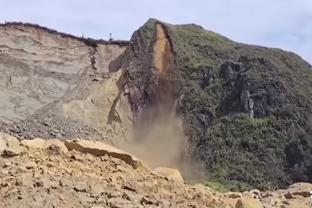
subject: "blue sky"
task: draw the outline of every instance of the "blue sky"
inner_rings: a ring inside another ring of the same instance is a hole
[[[239,42],[261,45],[280,48],[296,52],[307,60],[312,64],[312,0],[159,0],[155,1],[147,0],[32,0],[0,0],[1,9],[0,16],[0,22],[11,21],[19,21],[35,23],[65,32],[80,36],[84,34],[85,37],[99,38],[107,39],[112,32],[114,39],[129,39],[134,30],[141,26],[150,16],[166,22],[178,24],[187,23],[195,23],[201,25],[205,28],[219,33]]]

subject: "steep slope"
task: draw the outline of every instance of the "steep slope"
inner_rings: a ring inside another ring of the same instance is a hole
[[[110,114],[118,112],[118,108],[123,108],[126,114],[131,113],[127,108],[127,101],[121,102],[118,82],[122,77],[122,72],[108,73],[108,64],[122,53],[128,45],[128,41],[114,41],[108,42],[81,38],[61,33],[36,25],[17,23],[8,23],[0,26],[0,77],[1,81],[0,92],[0,120],[2,124],[1,129],[22,138],[28,138],[41,137],[45,138],[62,137],[86,137],[91,136],[103,139],[123,136],[125,133],[122,127],[114,126],[111,121]]]
[[[125,52],[123,66],[128,75],[129,83],[124,87],[129,91],[128,95],[134,115],[136,124],[140,127],[140,122],[146,120],[146,116],[150,118],[156,115],[161,111],[169,111],[174,110],[182,117],[186,134],[188,138],[188,148],[185,153],[190,152],[192,158],[203,163],[206,171],[207,179],[226,183],[229,187],[243,189],[254,187],[265,189],[269,188],[284,187],[289,184],[298,181],[312,181],[312,140],[311,133],[312,125],[311,121],[312,105],[312,66],[293,53],[276,49],[247,45],[234,42],[213,32],[205,30],[201,27],[196,25],[171,25],[151,19],[134,34],[131,40],[131,44]]]

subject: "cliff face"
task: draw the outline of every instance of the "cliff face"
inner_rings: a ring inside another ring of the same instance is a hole
[[[311,169],[312,143],[311,131],[312,77],[311,65],[292,53],[276,49],[240,44],[195,25],[171,25],[151,19],[133,35],[130,46],[126,51],[124,66],[129,76],[129,99],[134,113],[135,122],[140,122],[153,109],[160,103],[167,103],[165,110],[173,109],[182,117],[186,134],[188,138],[188,151],[196,161],[200,161],[205,166],[207,178],[226,184],[232,188],[246,189],[252,187],[264,188],[273,187],[284,187],[288,184],[298,181],[312,181]]]
[[[79,38],[64,34],[35,25],[13,23],[0,26],[0,77],[1,81],[0,92],[1,101],[0,108],[0,118],[3,130],[24,138],[42,137],[47,138],[56,137],[82,137],[86,136],[109,137],[115,135],[122,135],[122,128],[116,127],[109,121],[110,114],[114,114],[117,108],[122,107],[127,113],[127,104],[115,100],[121,96],[117,81],[121,78],[121,72],[109,73],[108,68],[109,63],[121,54],[127,46],[127,42],[108,42]],[[111,135],[107,134],[107,130],[111,130]]]

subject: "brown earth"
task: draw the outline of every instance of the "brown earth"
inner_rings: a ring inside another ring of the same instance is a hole
[[[63,208],[76,207],[87,208],[118,207],[122,208],[137,207],[174,207],[245,208],[308,208],[312,206],[312,201],[310,197],[311,184],[294,184],[286,190],[280,190],[273,192],[261,192],[257,190],[241,193],[219,193],[208,187],[198,184],[184,184],[180,174],[177,170],[165,168],[157,168],[153,171],[139,159],[123,151],[103,143],[83,140],[68,140],[64,143],[57,139],[51,142],[38,139],[19,142],[16,138],[5,134],[1,134],[0,141],[0,168],[0,207],[11,208],[21,208],[52,207]],[[137,161],[136,165],[132,164]]]

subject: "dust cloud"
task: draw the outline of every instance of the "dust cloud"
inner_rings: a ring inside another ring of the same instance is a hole
[[[192,159],[188,150],[188,140],[184,132],[183,123],[182,119],[178,116],[176,114],[174,110],[169,110],[166,108],[157,108],[149,111],[142,115],[140,120],[135,127],[134,138],[127,142],[122,148],[142,159],[152,168],[161,167],[166,167],[175,168],[180,170],[185,179],[190,180],[199,180],[205,176],[203,167],[196,161]]]

